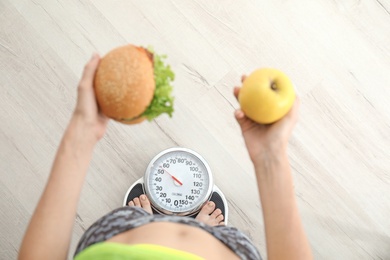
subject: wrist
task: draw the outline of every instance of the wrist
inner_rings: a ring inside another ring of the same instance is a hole
[[[83,146],[81,147],[88,148],[93,149],[93,148],[98,141],[98,140],[93,133],[92,128],[89,124],[77,116],[73,116],[71,119],[64,135],[64,139],[71,140],[73,144]]]
[[[284,160],[288,160],[287,151],[287,149],[282,146],[277,146],[279,147],[268,147],[261,151],[256,157],[257,158],[252,158],[253,165],[256,170],[262,168],[263,168],[275,163],[279,163]]]

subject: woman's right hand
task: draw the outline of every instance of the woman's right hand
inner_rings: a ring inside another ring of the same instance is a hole
[[[93,85],[94,79],[100,60],[100,56],[94,53],[89,62],[85,65],[83,74],[78,87],[78,94],[76,106],[73,114],[72,121],[76,121],[82,125],[87,128],[88,135],[84,136],[86,138],[92,137],[93,142],[100,140],[103,136],[106,130],[107,124],[109,120],[103,113],[99,110]]]
[[[298,118],[299,98],[297,97],[293,106],[289,112],[281,119],[274,123],[265,125],[257,123],[247,117],[242,110],[235,110],[235,116],[237,121],[240,125],[247,149],[251,159],[254,164],[261,163],[264,153],[271,151],[276,152],[285,151],[287,148],[288,142]],[[237,99],[240,91],[240,87],[234,87],[234,94]],[[243,75],[241,80],[242,82],[247,78]]]

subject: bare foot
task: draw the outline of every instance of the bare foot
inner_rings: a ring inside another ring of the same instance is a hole
[[[142,194],[139,198],[137,197],[135,198],[131,201],[129,201],[128,206],[132,206],[139,207],[143,208],[143,209],[152,215],[153,214],[152,210],[151,205],[146,195]]]
[[[196,218],[196,220],[197,220],[211,226],[225,225],[224,221],[223,223],[224,217],[220,209],[215,209],[215,203],[211,201],[210,201],[204,205],[199,213]]]

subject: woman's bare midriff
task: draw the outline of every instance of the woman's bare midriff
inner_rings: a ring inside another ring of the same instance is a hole
[[[117,235],[106,241],[107,242],[112,242],[128,244],[154,244],[188,252],[207,259],[239,259],[237,255],[220,241],[206,231],[199,228],[177,223],[163,222],[153,222],[130,230]]]

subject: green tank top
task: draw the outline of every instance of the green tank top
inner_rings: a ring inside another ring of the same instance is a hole
[[[86,248],[78,254],[76,255],[75,260],[104,260],[108,259],[113,260],[126,260],[130,259],[135,260],[154,259],[158,260],[162,259],[177,260],[181,259],[196,260],[204,259],[193,254],[178,250],[162,246],[149,244],[140,244],[130,245],[118,243],[104,242],[100,242],[102,243],[97,243]]]

